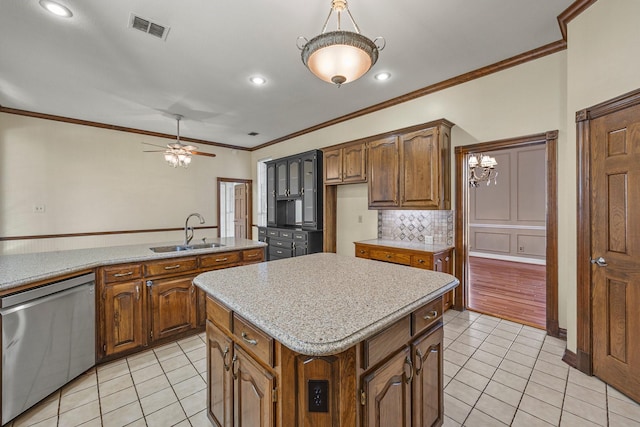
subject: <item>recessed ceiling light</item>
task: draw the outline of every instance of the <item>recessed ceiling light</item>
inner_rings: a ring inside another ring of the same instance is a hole
[[[388,80],[391,76],[391,74],[387,72],[380,72],[374,76],[375,79],[381,81]]]
[[[40,0],[39,2],[41,6],[51,13],[52,13],[58,16],[68,18],[74,16],[70,9],[56,2],[49,0]]]
[[[258,76],[254,76],[249,79],[251,83],[255,84],[256,85],[262,85],[266,83],[266,79],[262,77]]]

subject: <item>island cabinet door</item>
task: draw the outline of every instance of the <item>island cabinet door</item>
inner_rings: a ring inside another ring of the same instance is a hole
[[[410,349],[406,347],[383,365],[364,377],[361,394],[362,414],[363,427],[411,427],[411,383],[413,379],[413,365],[410,355]]]
[[[208,385],[207,406],[209,418],[215,427],[232,427],[233,415],[233,382],[231,370],[231,363],[233,355],[233,346],[232,341],[217,328],[210,320],[206,322],[207,339]]]
[[[102,292],[103,304],[103,316],[104,328],[102,348],[105,357],[121,352],[137,349],[146,345],[145,320],[143,282],[138,280],[132,282],[120,283],[105,285]]]
[[[151,281],[147,281],[147,286],[151,302],[152,340],[157,340],[179,334],[192,329],[196,328],[196,287],[192,283],[193,276],[191,276]]]
[[[234,349],[234,354],[232,364],[232,369],[234,396],[234,427],[274,427],[276,423],[275,416],[276,412],[275,407],[276,396],[275,385],[275,376],[256,362],[253,358],[236,345]]]
[[[443,331],[441,326],[414,342],[412,346],[412,353],[414,358],[415,376],[413,383],[413,427],[428,427],[441,425],[444,419],[443,407]]]

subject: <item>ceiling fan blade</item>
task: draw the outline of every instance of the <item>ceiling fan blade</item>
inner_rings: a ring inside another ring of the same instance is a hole
[[[191,151],[191,154],[196,155],[212,157],[216,157],[216,154],[203,152],[197,151]]]
[[[166,149],[167,147],[168,146],[164,146],[150,143],[144,142],[140,142],[143,144],[152,146]]]
[[[167,150],[145,150],[142,152],[149,153],[164,152]]]

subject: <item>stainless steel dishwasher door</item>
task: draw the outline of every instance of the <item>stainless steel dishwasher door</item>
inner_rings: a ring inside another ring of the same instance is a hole
[[[95,275],[89,274],[2,298],[0,312],[2,319],[2,424],[5,424],[95,364]]]

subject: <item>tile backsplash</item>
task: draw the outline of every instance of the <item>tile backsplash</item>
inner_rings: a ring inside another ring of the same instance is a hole
[[[378,210],[378,238],[384,239],[409,241],[414,243],[425,242],[425,238],[433,237],[433,244],[441,244],[454,245],[454,211],[450,210],[436,210],[432,211],[418,210]]]

